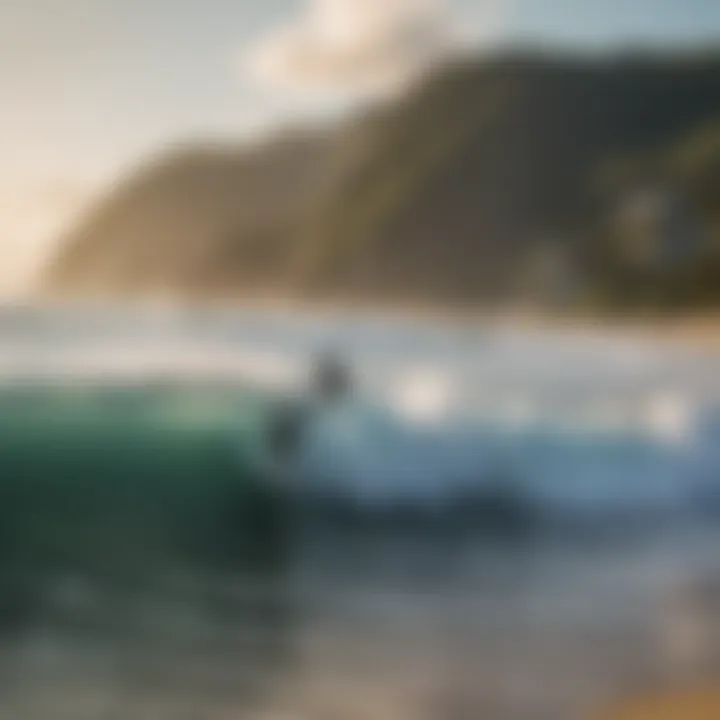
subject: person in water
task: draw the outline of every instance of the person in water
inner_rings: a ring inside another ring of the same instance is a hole
[[[329,353],[322,356],[315,361],[313,374],[311,378],[308,397],[299,400],[283,402],[272,412],[267,431],[267,439],[268,451],[280,474],[292,473],[296,469],[311,426],[322,413],[346,399],[352,393],[352,384],[348,367],[335,353]]]
[[[326,353],[315,360],[307,392],[299,398],[284,400],[272,409],[264,431],[265,455],[269,461],[264,466],[261,486],[254,503],[250,524],[251,544],[259,554],[256,559],[268,567],[282,565],[291,552],[298,523],[298,498],[303,489],[297,485],[302,476],[303,455],[309,442],[311,432],[324,413],[330,411],[346,399],[352,392],[352,382],[349,368],[335,353]]]

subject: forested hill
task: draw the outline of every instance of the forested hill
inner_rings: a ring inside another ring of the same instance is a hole
[[[671,306],[720,302],[720,53],[700,56],[643,56],[608,58],[518,54],[443,67],[401,99],[334,127],[285,133],[262,143],[234,147],[202,144],[169,153],[141,168],[100,202],[64,241],[46,276],[45,289],[55,293],[128,295],[160,292],[187,297],[234,297],[269,295],[437,303],[527,299],[533,302]]]

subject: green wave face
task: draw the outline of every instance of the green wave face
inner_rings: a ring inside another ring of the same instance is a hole
[[[0,572],[6,579],[28,574],[69,573],[117,578],[128,575],[137,578],[176,568],[240,568],[264,558],[282,531],[280,509],[263,482],[254,459],[268,399],[248,391],[207,388],[175,388],[10,387],[0,391]]]

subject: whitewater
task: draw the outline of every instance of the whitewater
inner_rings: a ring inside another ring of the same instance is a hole
[[[203,429],[218,423],[236,427],[239,447],[258,428],[257,415],[243,411],[243,400],[217,388],[252,391],[268,399],[302,396],[314,357],[327,350],[340,354],[352,369],[357,386],[350,402],[314,422],[312,446],[297,474],[309,485],[374,503],[409,501],[442,503],[443,498],[470,493],[486,484],[504,482],[547,513],[679,513],[720,503],[720,351],[621,335],[599,327],[580,330],[532,329],[494,323],[454,323],[373,315],[311,314],[298,311],[241,310],[15,307],[0,311],[0,376],[5,387],[29,386],[158,388],[190,386],[208,391],[174,398],[152,409],[159,421]]]

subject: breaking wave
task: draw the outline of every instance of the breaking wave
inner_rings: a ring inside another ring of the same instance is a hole
[[[152,316],[28,310],[0,316],[0,403],[1,553],[5,568],[38,565],[59,569],[79,564],[114,573],[157,563],[199,562],[222,565],[268,553],[301,514],[304,528],[432,529],[512,534],[693,516],[720,508],[720,407],[715,356],[592,335],[549,335],[485,328],[472,334],[422,325],[357,319],[347,322],[251,313]],[[277,401],[300,393],[314,350],[340,347],[358,374],[357,390],[349,404],[313,419],[305,450],[278,492],[263,459],[264,429]]]

